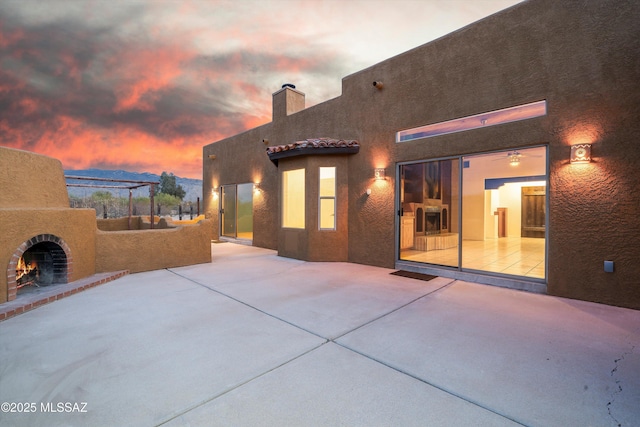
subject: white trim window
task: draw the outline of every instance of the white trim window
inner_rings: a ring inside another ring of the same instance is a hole
[[[336,230],[336,167],[319,167],[319,204],[318,221],[320,230]]]
[[[297,169],[282,172],[282,228],[288,228],[305,229],[305,169]]]

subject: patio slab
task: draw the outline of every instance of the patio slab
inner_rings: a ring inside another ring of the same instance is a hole
[[[76,426],[156,425],[191,407],[196,407],[213,396],[223,393],[320,345],[324,340],[186,280],[166,270],[124,276],[116,281],[69,297],[5,321],[0,326],[0,402],[34,402],[36,413],[0,413],[0,426]],[[51,403],[61,403],[86,403],[86,413],[52,413],[41,410]]]
[[[167,426],[303,426],[309,427],[344,426],[484,426],[491,427],[520,425],[510,420],[446,393],[415,379],[400,373],[330,342],[257,379],[171,421]]]
[[[212,244],[213,263],[128,275],[0,322],[0,402],[35,404],[36,412],[0,412],[0,426],[222,425],[251,426],[347,425],[352,426],[496,425],[631,426],[640,416],[640,311],[619,308],[438,278],[428,282],[390,275],[388,269],[343,263],[310,263],[278,257],[274,251],[229,243]],[[85,412],[66,411],[65,403],[82,405]]]
[[[525,425],[538,426],[601,426],[634,425],[640,418],[640,312],[597,304],[528,293],[458,281],[453,285],[341,338],[337,342],[357,352],[481,406],[489,408]]]
[[[0,304],[0,321],[7,319],[38,307],[88,289],[117,279],[129,273],[128,269],[120,271],[100,273],[68,283],[47,286],[26,288],[19,294],[15,300]]]
[[[218,259],[214,259],[215,274],[211,274],[211,268],[204,265],[196,265],[173,270],[178,274],[225,295],[243,302],[323,338],[333,339],[416,300],[453,282],[453,280],[439,277],[428,282],[389,275],[394,270],[348,263],[310,263],[276,256],[275,252],[258,249],[255,254],[263,252],[264,256],[248,258],[234,256],[238,251],[246,252],[241,245],[223,244],[215,247],[220,253]]]

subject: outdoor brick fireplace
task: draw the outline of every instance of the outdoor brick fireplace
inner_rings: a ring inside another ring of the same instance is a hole
[[[70,208],[67,186],[61,162],[56,159],[20,150],[0,147],[0,244],[0,304],[15,300],[20,290],[25,291],[32,289],[66,283],[75,283],[103,273],[136,272],[211,262],[211,237],[212,221],[205,219],[196,224],[156,230],[140,229],[120,229],[105,231],[97,227],[96,210],[90,209]]]
[[[12,256],[7,269],[7,277],[8,299],[12,300],[22,288],[29,286],[39,287],[68,282],[73,272],[72,268],[73,262],[70,247],[60,238],[51,234],[40,234],[22,243]]]
[[[0,147],[0,226],[0,265],[4,274],[0,273],[0,304],[17,298],[18,291],[70,282],[96,274],[96,224],[95,211],[90,209],[71,209],[62,166],[58,160],[28,152]],[[23,172],[29,170],[28,175]]]

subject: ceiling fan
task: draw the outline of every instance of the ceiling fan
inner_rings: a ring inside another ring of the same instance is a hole
[[[518,166],[521,160],[521,157],[542,157],[539,155],[529,155],[520,153],[518,150],[513,150],[515,151],[511,151],[507,152],[506,156],[507,160],[511,166]],[[496,161],[500,160],[500,161],[504,160],[504,156],[493,160]]]

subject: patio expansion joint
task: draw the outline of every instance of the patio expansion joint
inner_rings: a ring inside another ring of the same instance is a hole
[[[313,335],[326,341],[330,340],[322,336],[317,333],[304,328],[298,325],[287,320],[274,315],[259,308],[214,288],[207,285],[199,282],[193,279],[182,275],[170,269],[166,269],[171,273],[177,276],[189,281],[206,289],[213,292],[230,299],[252,309],[272,318],[285,323],[296,328]]]
[[[260,378],[304,356],[327,344],[328,340],[325,341],[285,361],[257,375],[239,383],[219,393],[201,401],[171,416],[165,420],[154,426],[157,427],[164,425],[186,414],[191,411],[209,403],[235,390]]]
[[[506,419],[521,426],[527,426],[527,425],[507,415],[497,411],[467,397],[438,385],[402,369],[370,355],[357,350],[346,345],[335,341],[336,340],[387,316],[431,295],[450,287],[455,284],[458,280],[452,279],[451,281],[394,309],[389,312],[379,316],[329,341],[341,347],[358,355],[395,371],[441,391],[456,398]]]
[[[457,280],[451,279],[449,282],[437,288],[419,296],[395,308],[372,319],[342,334],[331,339],[333,341],[341,338],[368,325],[392,314],[420,300],[425,298],[453,285]]]
[[[335,344],[360,356],[380,364],[401,374],[405,375],[452,396],[520,425],[525,426],[527,425],[469,398],[437,385],[372,356],[335,341],[368,325],[392,314],[422,299],[426,298],[454,285],[458,280],[452,279],[446,283],[401,305],[333,338],[327,338],[293,323],[258,308],[239,299],[171,270],[167,269],[171,273],[206,289],[237,302],[245,306],[324,340],[322,343],[260,374],[255,376],[186,409],[172,416],[155,426],[161,426],[177,418],[230,392],[286,365],[312,352],[329,343]]]
[[[155,426],[159,427],[177,418],[224,395],[272,372],[316,350],[329,343],[335,344],[362,357],[363,357],[439,390],[454,397],[520,425],[527,426],[507,415],[496,411],[466,397],[444,388],[376,358],[372,356],[349,347],[335,341],[342,337],[396,312],[422,299],[426,298],[455,284],[457,280],[453,279],[439,287],[415,298],[410,301],[360,325],[334,338],[327,338],[306,329],[296,324],[276,316],[227,294],[169,269],[166,270],[175,275],[239,303],[245,306],[324,340],[323,342],[262,373],[244,381],[226,390],[185,409]]]
[[[511,417],[511,416],[505,414],[497,411],[477,401],[431,382],[409,372],[392,365],[382,360],[376,358],[372,356],[349,347],[343,344],[335,343],[343,348],[353,352],[372,361],[380,364],[399,373],[407,376],[429,386],[439,390],[455,398],[459,399],[479,408],[485,410],[510,421],[518,425],[529,427],[528,425]]]

